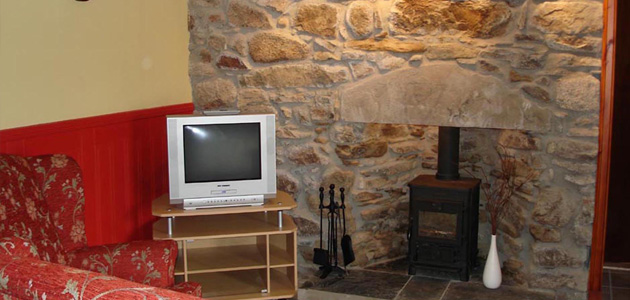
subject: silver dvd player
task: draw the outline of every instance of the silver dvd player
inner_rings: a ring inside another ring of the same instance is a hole
[[[243,206],[258,206],[264,204],[264,195],[249,195],[247,196],[227,196],[219,197],[205,198],[183,199],[183,209],[187,210],[191,210],[201,208],[218,208],[222,207]]]

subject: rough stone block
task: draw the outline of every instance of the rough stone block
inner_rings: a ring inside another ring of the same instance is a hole
[[[351,30],[357,37],[362,38],[368,37],[373,32],[374,28],[374,9],[371,3],[364,1],[353,1],[348,7],[346,14],[346,21],[348,25]]]
[[[240,27],[258,28],[265,29],[270,29],[271,27],[268,15],[262,10],[248,4],[242,1],[230,1],[228,8],[228,19],[231,24]]]
[[[272,88],[295,87],[323,87],[330,86],[336,83],[340,83],[348,81],[348,72],[346,68],[342,67],[336,67],[319,65],[306,63],[307,64],[287,65],[280,65],[254,70],[248,74],[239,76],[239,81],[242,86],[253,87],[267,87]]]
[[[533,248],[534,263],[539,266],[550,268],[565,267],[579,267],[583,265],[586,258],[583,251],[580,253],[563,248],[560,246],[549,246],[536,244]]]
[[[275,32],[261,32],[253,36],[249,41],[249,54],[255,62],[269,63],[288,60],[298,60],[305,59],[309,53],[308,45],[299,39],[286,34]]]
[[[327,4],[302,4],[298,9],[295,19],[295,27],[303,31],[329,38],[332,38],[336,36],[337,28],[337,10],[334,6]]]
[[[603,10],[601,2],[591,1],[581,1],[577,2],[571,1],[559,1],[557,2],[544,2],[537,6],[532,16],[532,24],[538,29],[543,32],[573,35],[596,33],[602,30],[603,26]]]
[[[575,213],[576,203],[562,190],[558,188],[549,188],[541,191],[535,206],[532,212],[532,216],[534,220],[542,224],[561,227],[567,224]]]
[[[235,85],[230,81],[225,79],[217,78],[196,84],[194,88],[197,107],[203,109],[214,109],[231,107],[235,106],[237,91]]]
[[[600,83],[598,79],[586,73],[576,73],[559,79],[556,84],[556,101],[560,107],[571,110],[580,111],[591,111],[599,109],[600,95]]]
[[[598,146],[596,143],[579,140],[567,139],[556,139],[549,143],[547,148],[547,152],[556,156],[567,159],[580,160],[593,160],[597,158],[598,150]]]
[[[488,38],[500,36],[504,34],[511,18],[511,12],[507,4],[487,0],[465,1],[437,0],[416,1],[412,0],[397,0],[392,7],[391,25],[397,33],[408,34],[442,32],[452,30],[463,31],[472,37],[483,38]]]
[[[562,240],[561,233],[557,229],[549,228],[541,225],[535,224],[531,224],[529,227],[530,234],[538,241],[543,242],[558,242]]]
[[[386,154],[388,149],[386,142],[382,141],[367,141],[359,144],[347,145],[337,145],[335,149],[336,154],[342,159],[367,158],[374,157],[380,157]]]

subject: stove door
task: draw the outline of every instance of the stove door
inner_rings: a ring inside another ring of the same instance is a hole
[[[439,212],[425,211],[420,210],[418,217],[418,235],[421,237],[442,239],[453,240],[457,239],[457,214]]]
[[[451,244],[460,244],[462,235],[462,218],[463,208],[461,202],[440,200],[428,201],[424,200],[417,204],[418,209],[416,213],[417,219],[417,223],[416,234],[419,239],[425,239],[434,240],[438,242],[445,242]]]

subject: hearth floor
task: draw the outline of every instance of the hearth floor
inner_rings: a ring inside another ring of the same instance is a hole
[[[407,275],[406,262],[395,261],[391,263],[367,269],[358,269],[350,270],[349,274],[343,279],[327,278],[322,280],[314,276],[303,281],[296,297],[299,300],[313,300],[317,299],[336,300],[409,300],[413,299],[422,300],[491,300],[495,299],[508,300],[555,300],[554,293],[529,290],[517,287],[503,286],[496,290],[486,289],[481,282],[478,273],[468,282],[462,282],[454,280],[447,280]]]

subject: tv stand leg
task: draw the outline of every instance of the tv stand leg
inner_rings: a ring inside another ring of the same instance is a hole
[[[283,227],[283,223],[282,220],[283,214],[282,210],[279,210],[278,213],[278,225],[281,229]]]
[[[169,217],[167,218],[168,226],[168,234],[169,236],[172,235],[173,231],[173,229],[172,231],[174,217]]]

